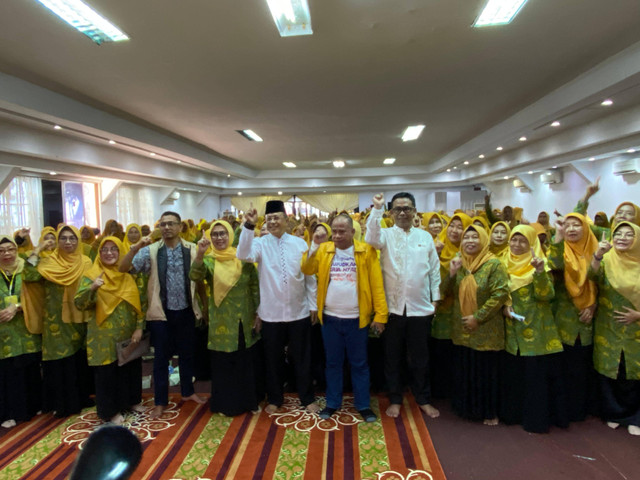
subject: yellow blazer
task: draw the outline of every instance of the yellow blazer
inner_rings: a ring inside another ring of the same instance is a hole
[[[358,301],[360,314],[359,319],[360,329],[368,326],[372,320],[379,323],[387,323],[388,309],[385,297],[382,274],[376,250],[368,244],[354,240],[354,255],[356,264]],[[322,314],[330,277],[330,270],[335,254],[335,242],[325,242],[319,246],[315,254],[304,261],[301,269],[304,274],[309,275],[317,274],[318,279],[317,302],[319,320],[322,322]]]

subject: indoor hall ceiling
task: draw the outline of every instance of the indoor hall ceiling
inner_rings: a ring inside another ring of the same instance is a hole
[[[86,0],[130,36],[131,41],[98,46],[51,14],[34,0],[1,0],[0,5],[0,71],[7,73],[208,149],[221,157],[255,170],[283,169],[282,161],[293,161],[301,168],[331,168],[331,160],[344,159],[349,167],[379,167],[386,156],[398,158],[395,167],[433,165],[457,148],[625,48],[640,41],[640,3],[636,0],[530,0],[511,25],[480,29],[470,28],[486,0],[310,0],[313,36],[280,38],[264,0]],[[400,137],[406,125],[424,123],[427,127],[418,141],[403,143]],[[265,139],[263,143],[249,142],[235,131],[250,127]],[[556,133],[541,128],[535,132],[537,140]],[[609,113],[588,112],[590,118]]]

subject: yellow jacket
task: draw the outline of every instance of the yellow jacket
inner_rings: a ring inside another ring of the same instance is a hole
[[[388,309],[385,297],[382,274],[376,250],[368,244],[354,240],[354,252],[357,275],[357,287],[360,316],[359,327],[363,328],[370,324],[372,315],[375,322],[386,323],[388,316]],[[301,269],[304,274],[309,275],[317,274],[318,278],[317,303],[319,319],[322,323],[322,314],[330,277],[330,270],[335,254],[335,242],[325,242],[319,246],[315,254],[304,261]]]

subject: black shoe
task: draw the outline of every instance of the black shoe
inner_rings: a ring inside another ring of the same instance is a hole
[[[378,419],[376,415],[371,409],[367,408],[368,409],[363,409],[358,411],[359,413],[362,417],[365,422],[370,423],[374,422]]]
[[[324,420],[328,420],[336,411],[337,409],[332,408],[328,407],[326,407],[319,412],[318,413],[319,417]]]

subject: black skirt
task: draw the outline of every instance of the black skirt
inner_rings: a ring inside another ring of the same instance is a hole
[[[626,373],[624,353],[622,353],[620,363],[618,375],[617,379],[613,379],[600,375],[600,384],[602,399],[602,417],[604,421],[618,423],[622,425],[629,425],[640,426],[640,380],[630,380],[626,379]]]
[[[569,411],[569,420],[573,422],[585,420],[588,415],[594,415],[599,416],[600,393],[597,386],[597,376],[593,364],[593,345],[582,346],[578,338],[574,346],[563,344],[564,352],[561,353],[562,363],[562,373],[566,388],[568,398],[567,403]]]
[[[108,421],[118,413],[124,411],[141,402],[142,384],[142,360],[139,358],[119,367],[116,361],[108,365],[93,367],[94,373],[96,392],[96,404],[98,416],[104,421]]]
[[[536,356],[515,356],[505,352],[501,364],[501,393],[499,413],[500,420],[507,424],[521,424],[526,431],[533,433],[547,433],[552,424],[562,428],[567,428],[569,424],[568,414],[567,397],[561,369],[561,353]]]
[[[477,351],[467,347],[454,345],[452,354],[453,364],[452,409],[462,418],[477,421],[494,419],[498,417],[499,376],[499,368],[501,352],[495,351]]]
[[[56,417],[60,418],[79,413],[85,407],[90,407],[93,403],[88,396],[94,391],[92,374],[87,364],[87,355],[86,350],[80,349],[75,354],[61,359],[42,362],[43,378],[43,410],[47,412],[52,411]]]
[[[42,408],[42,380],[40,366],[41,353],[37,352],[4,359],[0,360],[0,422],[13,419],[17,422],[29,420],[33,416]]]
[[[450,398],[452,389],[452,366],[453,344],[450,339],[439,339],[430,337],[429,342],[430,366],[431,393],[433,398]]]

